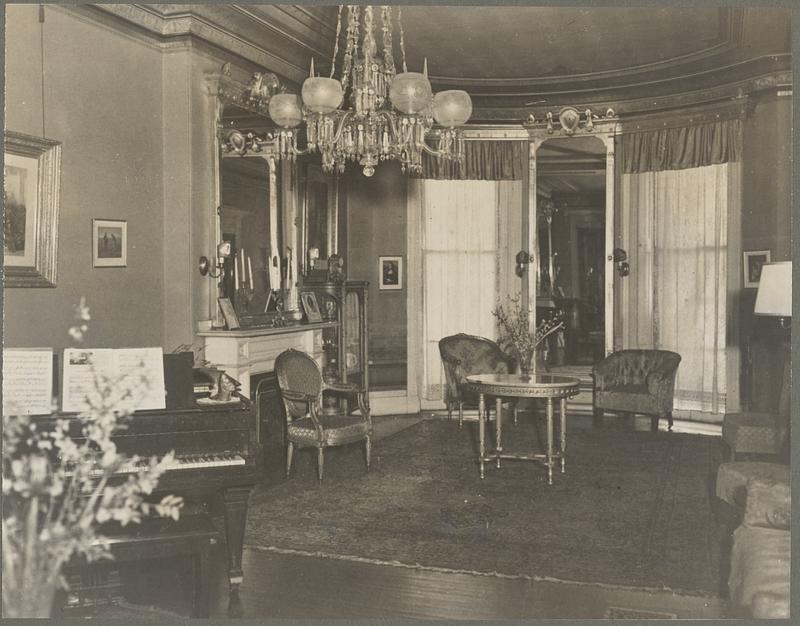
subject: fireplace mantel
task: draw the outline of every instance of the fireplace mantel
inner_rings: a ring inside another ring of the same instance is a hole
[[[337,326],[339,322],[324,322],[295,325],[285,327],[239,330],[217,330],[201,331],[196,334],[204,343],[204,359],[223,370],[242,384],[241,393],[250,398],[250,376],[273,371],[275,360],[280,353],[289,348],[300,350],[312,355],[320,364],[324,355],[322,348],[322,328]]]

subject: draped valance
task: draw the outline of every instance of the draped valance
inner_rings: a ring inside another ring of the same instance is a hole
[[[462,162],[441,160],[424,153],[422,162],[423,168],[420,178],[443,180],[447,179],[464,180],[521,180],[528,167],[528,141],[469,140],[465,142],[465,157]]]
[[[620,136],[620,146],[622,169],[623,173],[639,173],[643,172],[686,169],[741,160],[742,146],[742,123],[740,119],[730,119],[688,126],[624,133]]]

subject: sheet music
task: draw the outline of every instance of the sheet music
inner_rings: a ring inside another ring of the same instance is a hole
[[[124,406],[120,405],[121,410],[161,409],[166,408],[162,348],[110,349],[65,349],[63,356],[62,412],[81,412],[89,408],[87,397],[96,390],[96,385],[104,379],[120,391],[130,391],[130,403]]]
[[[53,350],[49,348],[33,348],[29,349],[3,349],[2,386],[3,396],[2,407],[4,415],[37,415],[50,414],[52,410],[53,382]]]

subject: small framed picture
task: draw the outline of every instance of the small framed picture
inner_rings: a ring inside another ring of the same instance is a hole
[[[219,305],[228,330],[235,330],[240,328],[240,323],[230,298],[218,298]]]
[[[765,264],[769,264],[771,260],[771,255],[770,250],[759,250],[755,251],[744,251],[744,261],[743,265],[744,277],[744,288],[757,288],[759,284],[762,268]]]
[[[127,263],[127,220],[92,219],[93,267],[125,267]]]
[[[321,322],[322,318],[315,293],[310,291],[301,292],[300,298],[304,311],[309,322]]]
[[[380,256],[378,272],[379,276],[379,290],[398,290],[402,289],[403,279],[403,258],[400,256]]]

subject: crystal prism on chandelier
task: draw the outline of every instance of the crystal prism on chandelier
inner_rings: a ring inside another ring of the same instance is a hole
[[[347,160],[361,164],[365,176],[371,176],[380,161],[399,160],[403,172],[418,173],[422,171],[422,153],[426,152],[439,159],[458,160],[464,157],[464,141],[458,128],[466,123],[472,112],[472,101],[464,90],[448,90],[433,94],[427,75],[427,59],[422,73],[408,71],[400,7],[380,6],[381,51],[375,35],[375,12],[373,6],[348,5],[347,24],[344,36],[340,79],[333,78],[339,54],[344,6],[339,6],[334,50],[329,78],[315,76],[312,58],[310,76],[305,80],[301,90],[302,102],[295,94],[276,94],[269,101],[269,115],[281,128],[277,136],[278,152],[281,158],[294,159],[297,155],[315,151],[320,153],[324,172],[344,172]],[[396,13],[403,72],[397,73],[393,52],[393,17]],[[307,149],[298,149],[298,127],[305,120]],[[340,109],[346,97],[350,108]]]

